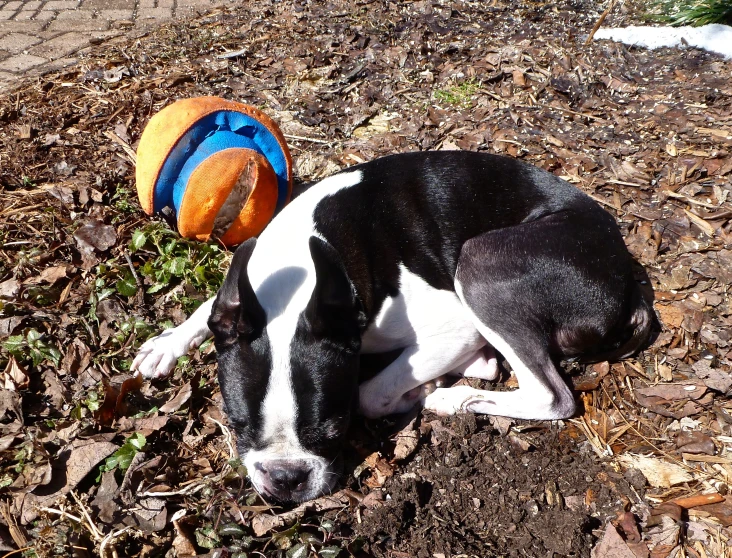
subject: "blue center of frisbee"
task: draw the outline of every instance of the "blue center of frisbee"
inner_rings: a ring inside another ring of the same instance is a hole
[[[243,113],[225,110],[215,112],[197,121],[180,139],[171,150],[162,168],[155,186],[154,201],[154,208],[157,213],[165,207],[174,207],[178,213],[190,175],[201,162],[214,153],[231,148],[245,148],[254,150],[264,156],[273,168],[278,180],[278,191],[277,212],[283,207],[287,199],[289,186],[286,157],[279,143],[273,134],[259,121]],[[210,188],[218,188],[217,184],[211,184]]]

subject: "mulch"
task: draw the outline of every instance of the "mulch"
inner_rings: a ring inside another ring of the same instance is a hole
[[[29,555],[250,556],[580,556],[645,558],[732,556],[732,374],[732,182],[732,62],[695,49],[645,51],[607,42],[583,43],[600,13],[592,2],[362,2],[285,0],[241,5],[163,27],[141,37],[116,39],[82,58],[77,67],[25,82],[0,100],[0,344],[0,552],[20,549]],[[206,245],[180,240],[165,218],[144,216],[134,194],[135,147],[148,118],[175,99],[214,94],[260,107],[278,122],[289,141],[299,182],[315,180],[347,166],[399,151],[462,149],[508,154],[549,170],[576,185],[615,215],[638,268],[638,277],[653,293],[660,326],[652,346],[625,362],[565,367],[583,405],[576,418],[549,424],[493,418],[420,416],[355,424],[343,491],[292,510],[273,507],[253,492],[237,459],[220,405],[212,348],[207,345],[184,360],[168,380],[145,385],[129,375],[129,364],[142,341],[167,325],[177,324],[216,289],[229,254],[214,242]],[[623,8],[610,15],[604,25],[636,23],[637,16]]]

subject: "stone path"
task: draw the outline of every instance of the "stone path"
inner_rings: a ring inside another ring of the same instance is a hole
[[[222,0],[0,0],[0,94],[10,90],[23,77],[38,75],[72,65],[77,62],[73,55],[81,50],[103,42],[107,39],[176,18],[184,17],[206,12],[216,5],[223,4]]]

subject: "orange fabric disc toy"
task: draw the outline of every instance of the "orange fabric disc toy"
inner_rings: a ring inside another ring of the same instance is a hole
[[[179,231],[182,236],[206,241],[213,235],[229,246],[233,246],[261,233],[272,218],[290,199],[292,188],[292,168],[291,157],[283,135],[276,124],[265,114],[251,106],[215,97],[202,97],[176,101],[152,117],[142,134],[137,151],[136,179],[138,195],[144,211],[150,215],[170,206],[175,212]]]

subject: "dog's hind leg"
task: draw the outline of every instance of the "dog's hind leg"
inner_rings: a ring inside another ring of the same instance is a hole
[[[550,420],[569,417],[574,413],[575,404],[572,392],[560,377],[552,360],[547,353],[542,354],[540,345],[535,343],[525,343],[517,352],[496,332],[479,323],[478,329],[506,358],[517,376],[520,388],[516,390],[501,392],[475,389],[468,386],[456,386],[448,388],[438,388],[424,399],[424,407],[440,414],[454,414],[461,411],[504,416],[516,418]],[[538,355],[529,355],[534,349]]]
[[[597,215],[568,212],[550,216],[514,227],[489,232],[468,241],[462,249],[455,281],[457,295],[472,314],[475,326],[488,343],[502,354],[511,366],[519,383],[519,390],[502,392],[478,390],[465,386],[437,389],[426,397],[424,407],[443,414],[465,411],[529,419],[557,419],[571,416],[575,408],[574,396],[559,374],[555,363],[560,357],[589,355],[603,347],[621,344],[624,340],[632,305],[633,283],[628,256],[619,234],[612,235],[614,224]]]

